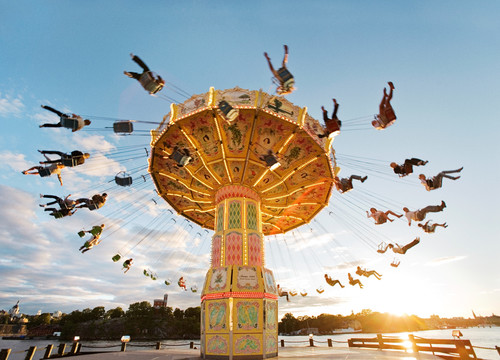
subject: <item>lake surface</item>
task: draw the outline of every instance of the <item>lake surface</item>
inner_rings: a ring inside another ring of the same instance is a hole
[[[500,357],[496,350],[487,350],[476,348],[481,347],[493,348],[500,345],[500,327],[493,327],[489,328],[476,328],[460,329],[463,335],[463,339],[469,339],[475,348],[476,355],[480,358],[498,360]],[[13,350],[8,360],[23,360],[26,354],[26,350],[32,346],[37,346],[37,351],[33,359],[39,359],[43,357],[45,351],[44,348],[50,344],[54,344],[53,354],[57,353],[57,349],[59,342],[55,340],[4,340],[0,339],[0,349],[9,348]],[[316,346],[327,347],[327,339],[333,339],[333,348],[346,348],[348,338],[374,337],[377,334],[362,333],[351,334],[327,335],[313,337]],[[409,334],[425,338],[444,339],[452,339],[452,330],[429,330],[423,331],[404,333],[385,333],[384,336],[393,336],[407,339]],[[120,341],[86,341],[82,339],[82,351],[120,351]],[[279,340],[285,340],[285,347],[301,347],[309,345],[309,336],[279,336]],[[181,347],[189,348],[189,342],[194,341],[195,346],[199,348],[199,340],[163,340],[162,347],[168,349],[170,345],[177,348]],[[154,349],[156,341],[136,342],[133,341],[127,345],[127,351]],[[71,349],[71,343],[66,341],[66,353]],[[103,347],[114,346],[110,348]]]

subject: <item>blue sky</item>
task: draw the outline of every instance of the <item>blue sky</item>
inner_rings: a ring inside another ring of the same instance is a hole
[[[281,61],[285,42],[290,48],[289,68],[296,77],[297,91],[287,98],[299,106],[307,106],[311,115],[320,120],[322,104],[331,112],[333,96],[340,102],[339,116],[346,126],[334,143],[343,175],[368,175],[368,180],[347,195],[334,194],[327,209],[314,222],[296,232],[266,240],[266,261],[283,288],[308,291],[308,297],[295,296],[289,304],[280,299],[280,313],[317,315],[324,312],[346,314],[364,309],[421,315],[471,316],[471,309],[482,316],[500,312],[498,193],[499,124],[500,33],[498,1],[431,1],[257,1],[246,4],[223,1],[84,1],[0,1],[0,151],[0,250],[0,308],[8,309],[20,298],[23,313],[66,311],[103,305],[110,308],[169,295],[169,305],[182,308],[199,305],[199,295],[164,286],[161,280],[182,275],[201,288],[209,262],[210,237],[202,230],[170,214],[165,203],[150,200],[157,199],[150,180],[125,189],[109,183],[117,172],[147,165],[147,158],[141,149],[149,144],[148,136],[115,137],[108,128],[116,118],[160,122],[171,104],[162,98],[148,96],[135,81],[123,76],[123,70],[139,71],[128,55],[135,52],[169,82],[192,94],[237,86],[272,92],[271,76],[262,53],[267,51],[276,66]],[[427,217],[450,226],[427,235],[402,220],[376,227],[364,215],[373,204],[400,212],[404,205],[414,210],[443,201],[448,204],[444,212]],[[59,186],[56,179],[21,175],[21,171],[41,161],[37,149],[71,151],[78,148],[94,155],[84,167],[63,170],[64,187]],[[38,207],[40,193],[81,197],[109,189],[110,202],[97,212],[80,211],[70,218],[55,221]],[[61,129],[39,129],[38,124],[58,119],[39,107],[45,103],[63,111],[89,115],[93,122],[89,129],[75,133]],[[397,124],[382,132],[370,128],[369,119],[376,111],[387,80],[397,85],[392,103],[398,116]],[[325,271],[346,282],[348,271],[354,272],[356,264],[382,272],[383,280],[364,279],[365,289],[328,287],[322,279]],[[421,235],[421,243],[402,257],[398,269],[388,266],[395,256],[377,254],[372,247],[383,240],[404,244]],[[419,170],[427,175],[464,166],[460,181],[445,181],[443,188],[427,193],[417,180]],[[75,233],[103,221],[109,225],[100,245],[82,256],[77,250],[83,242]],[[429,163],[401,181],[389,168],[390,161],[401,162],[408,157],[427,159]],[[125,276],[110,258],[118,251],[130,251],[137,264]],[[160,279],[155,282],[141,275],[146,266],[157,272]],[[181,102],[184,98],[167,88],[162,93]],[[320,284],[327,290],[320,296],[314,291]],[[136,129],[149,130],[153,125],[141,123]],[[350,119],[365,118],[357,128]]]

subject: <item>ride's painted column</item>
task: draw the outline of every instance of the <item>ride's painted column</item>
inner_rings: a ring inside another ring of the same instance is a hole
[[[272,272],[264,267],[264,247],[260,208],[260,199],[257,193],[248,187],[235,185],[229,185],[220,189],[215,195],[216,211],[215,233],[212,240],[211,265],[206,277],[202,293],[201,312],[201,354],[204,359],[263,359],[277,356],[278,340],[278,311],[277,290]]]

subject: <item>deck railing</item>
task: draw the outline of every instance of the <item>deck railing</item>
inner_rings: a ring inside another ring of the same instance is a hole
[[[453,360],[458,359],[462,360],[471,359],[477,359],[475,352],[470,340],[450,339],[432,339],[417,337],[413,335],[408,335],[409,340],[393,337],[385,337],[378,333],[377,337],[369,338],[352,338],[348,340],[349,347],[371,348],[371,349],[412,351],[416,356],[420,352],[429,352],[435,355],[448,360]],[[411,341],[411,349],[403,344]]]

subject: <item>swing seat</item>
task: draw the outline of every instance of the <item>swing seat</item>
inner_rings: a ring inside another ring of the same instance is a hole
[[[304,297],[308,295],[308,293],[306,292],[300,292],[300,295]]]
[[[325,290],[321,287],[317,288],[316,291],[320,294],[322,294]]]
[[[398,260],[394,260],[390,265],[393,267],[398,267],[400,265],[400,261]]]
[[[199,290],[198,289],[197,286],[192,286],[191,289],[192,292],[195,293]]]
[[[396,119],[396,115],[393,108],[391,107],[390,107],[385,110],[385,115],[387,119],[390,123],[394,122]]]
[[[85,231],[82,230],[78,232],[79,237],[84,237],[85,235]]]
[[[326,130],[329,135],[333,134],[336,136],[339,132],[340,134],[340,127],[338,123],[335,119],[331,119],[325,122],[325,124]]]
[[[74,131],[78,128],[79,121],[75,118],[71,118],[63,116],[62,118],[61,116],[61,123],[62,127],[70,129]]]
[[[165,285],[169,286],[172,282],[172,280],[168,279],[164,281]]]
[[[146,277],[149,277],[150,276],[149,272],[145,269],[144,268],[143,273]]]
[[[171,157],[177,164],[180,167],[182,167],[188,164],[192,159],[191,157],[187,155],[176,149],[172,154]]]
[[[220,101],[218,105],[219,109],[222,113],[227,121],[230,122],[234,121],[238,116],[239,114],[238,110],[232,107],[227,101],[223,100],[221,101]]]
[[[383,242],[378,245],[378,249],[377,252],[380,253],[385,253],[387,249],[388,246],[387,245],[385,242]]]
[[[112,257],[113,262],[116,262],[120,260],[121,259],[121,255],[119,254],[117,254]]]
[[[292,297],[297,295],[298,293],[294,290],[290,291],[289,290],[289,295],[293,296]]]
[[[88,208],[90,211],[97,210],[99,207],[93,202],[91,202],[88,206]]]
[[[45,167],[39,170],[39,176],[42,177],[47,177],[51,175],[51,172],[49,168]]]
[[[118,121],[114,123],[113,124],[113,129],[115,133],[120,134],[129,134],[133,132],[133,123],[130,121]]]
[[[151,274],[150,276],[153,281],[156,281],[157,279],[157,275],[155,274]]]
[[[287,68],[283,67],[284,68],[280,68],[277,72],[279,77],[280,82],[284,85],[281,86],[285,89],[290,89],[294,84],[294,79],[293,75],[289,72]]]
[[[132,177],[122,171],[123,172],[119,172],[115,177],[115,183],[120,186],[128,186],[132,185]]]
[[[164,86],[165,85],[161,83],[156,79],[159,78],[157,74],[151,71],[147,71],[142,74],[139,80],[139,81],[143,88],[151,94],[155,94],[161,90]]]

